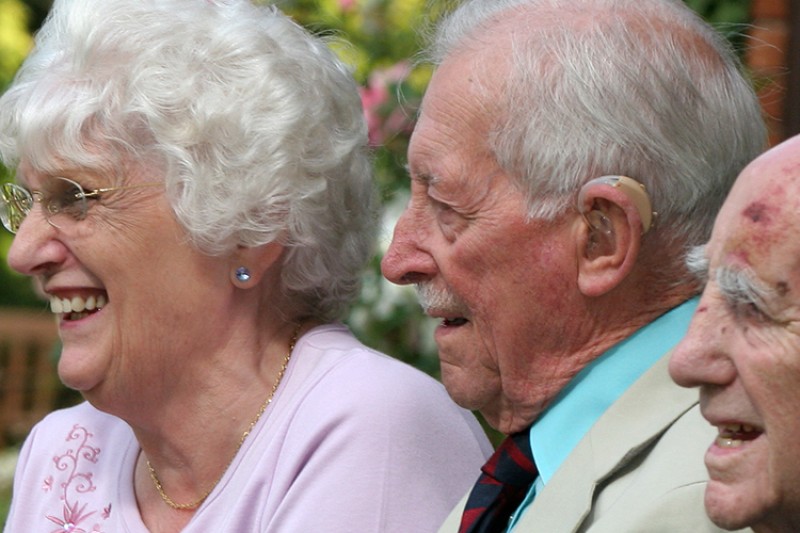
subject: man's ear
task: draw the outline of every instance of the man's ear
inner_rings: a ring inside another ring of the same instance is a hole
[[[237,288],[246,289],[258,286],[266,274],[280,258],[284,250],[284,246],[276,241],[268,244],[252,247],[239,246],[230,258],[230,280]]]
[[[600,296],[614,289],[630,274],[638,257],[642,235],[649,229],[653,215],[649,198],[642,185],[630,178],[619,176],[606,176],[589,181],[580,191],[577,207],[582,216],[583,227],[578,232],[577,249],[578,265],[578,286],[582,293],[591,297]]]

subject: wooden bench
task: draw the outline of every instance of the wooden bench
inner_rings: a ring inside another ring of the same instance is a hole
[[[56,373],[55,363],[58,346],[58,336],[54,316],[48,311],[35,311],[19,309],[1,308],[0,313],[0,446],[17,443],[28,433],[33,425],[54,408],[62,387]]]

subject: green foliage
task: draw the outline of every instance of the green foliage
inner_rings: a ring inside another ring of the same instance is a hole
[[[0,489],[0,524],[5,524],[8,515],[11,502],[11,487],[4,487]]]
[[[28,22],[28,11],[25,5],[19,0],[0,0],[0,87],[5,87],[11,80],[15,72],[30,49],[33,42],[27,26]]]
[[[17,460],[18,449],[15,446],[0,450],[0,529],[4,525],[8,514],[12,490],[13,473]]]
[[[699,14],[730,40],[733,46],[740,51],[744,42],[744,37],[746,24],[750,22],[750,10],[751,0],[684,0],[686,4]]]
[[[37,297],[33,289],[31,280],[11,270],[8,266],[5,260],[0,262],[0,307],[41,307],[43,304],[41,299]],[[4,229],[0,229],[3,233],[0,234],[0,257],[5,258],[11,242],[11,235],[7,233]]]
[[[740,24],[748,22],[751,0],[685,0],[686,4],[699,14],[706,20],[713,24],[727,24],[729,23]]]

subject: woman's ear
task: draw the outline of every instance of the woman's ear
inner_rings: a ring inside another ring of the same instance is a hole
[[[284,250],[284,246],[276,241],[268,244],[252,247],[239,246],[230,258],[230,280],[236,288],[248,289],[259,285],[265,275],[281,256]]]
[[[588,182],[580,191],[577,207],[582,216],[584,226],[578,233],[578,285],[583,294],[593,297],[603,295],[618,286],[632,271],[639,253],[642,235],[650,228],[653,215],[649,198],[642,185],[632,179],[621,176],[605,176]]]

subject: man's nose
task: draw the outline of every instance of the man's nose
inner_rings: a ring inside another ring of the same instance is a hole
[[[428,280],[436,274],[436,264],[427,247],[428,233],[420,222],[419,217],[409,206],[399,218],[395,227],[392,240],[388,249],[381,262],[381,271],[388,280],[399,285],[412,284]]]
[[[713,303],[707,303],[705,297],[701,302],[692,320],[687,334],[673,351],[669,363],[669,371],[672,378],[677,384],[686,387],[694,387],[704,385],[725,385],[735,378],[736,370],[725,349],[722,330],[725,326],[723,313],[715,312]]]

